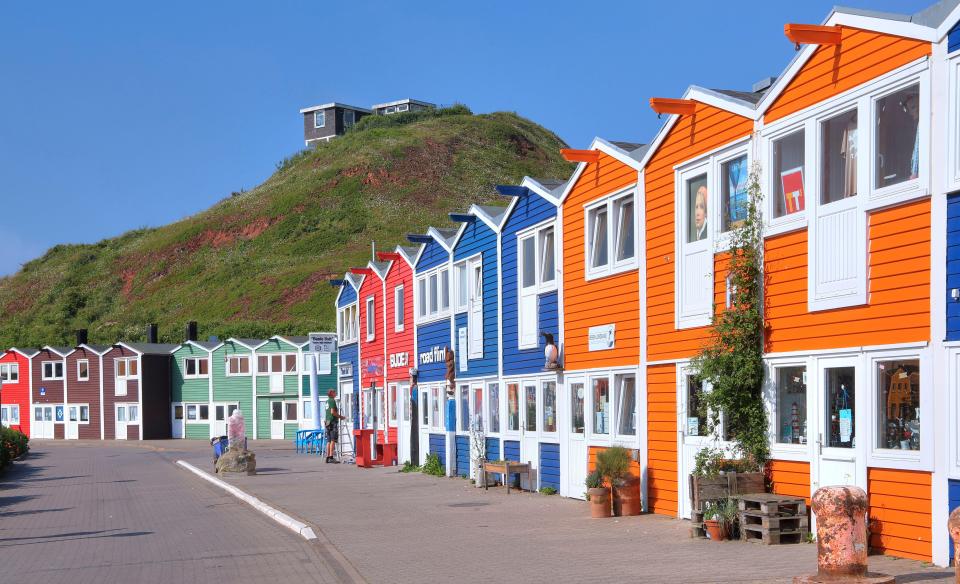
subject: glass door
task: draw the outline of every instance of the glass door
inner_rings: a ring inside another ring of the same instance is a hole
[[[708,430],[708,413],[703,398],[705,388],[702,380],[693,374],[683,373],[681,379],[679,395],[680,409],[679,432],[682,445],[679,459],[680,465],[680,500],[678,504],[678,510],[681,518],[690,518],[692,513],[691,486],[690,476],[694,467],[696,454],[702,449],[710,445],[715,440]]]
[[[585,407],[586,387],[583,379],[575,379],[568,382],[569,392],[570,414],[567,419],[570,423],[562,426],[568,445],[566,453],[565,468],[561,474],[566,483],[563,495],[569,497],[581,499],[585,497],[586,488],[585,481],[587,473],[588,455],[587,443],[585,437]]]
[[[820,385],[817,396],[818,400],[818,420],[816,452],[817,477],[813,487],[836,485],[857,485],[856,414],[857,359],[852,358],[844,359],[821,359],[818,366],[818,380]]]

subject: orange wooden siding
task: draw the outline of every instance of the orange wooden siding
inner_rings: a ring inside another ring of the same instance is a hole
[[[708,333],[707,328],[675,330],[675,279],[674,269],[675,251],[675,166],[693,160],[713,150],[749,136],[754,127],[751,120],[698,102],[694,116],[685,116],[677,121],[650,160],[645,169],[647,272],[646,277],[647,294],[648,358],[652,361],[690,357],[701,347]]]
[[[769,460],[767,467],[767,474],[773,493],[789,496],[803,497],[810,504],[811,485],[810,478],[810,463],[803,461]]]
[[[863,30],[843,27],[841,46],[820,46],[764,114],[766,124],[816,104],[925,56],[931,55],[931,43]]]
[[[677,516],[679,492],[677,481],[678,465],[677,445],[676,365],[670,364],[649,367],[647,371],[647,433],[648,467],[647,472],[648,512]]]
[[[926,341],[930,339],[930,200],[924,200],[872,213],[868,218],[868,305],[809,313],[807,309],[808,236],[806,229],[771,238],[765,242],[766,313],[769,329],[767,350],[773,352],[838,348],[856,346]]]
[[[597,454],[605,449],[605,447],[591,446],[588,449],[588,473],[593,471],[596,467],[596,460]],[[628,469],[630,476],[637,478],[641,478],[640,466],[638,461],[631,461]],[[586,489],[585,484],[583,489]]]
[[[596,367],[610,367],[639,364],[640,348],[640,317],[638,272],[634,270],[590,281],[585,281],[585,220],[584,205],[622,190],[638,182],[638,171],[600,151],[598,162],[588,164],[565,200],[563,206],[564,366],[568,371]],[[588,352],[588,329],[592,326],[615,324],[615,349],[601,351]]]
[[[926,472],[868,468],[869,517],[871,534],[870,545],[873,550],[889,555],[926,561],[930,561],[932,556],[932,530],[931,525],[932,505],[931,473]]]

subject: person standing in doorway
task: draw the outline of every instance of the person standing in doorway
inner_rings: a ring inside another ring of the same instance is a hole
[[[338,421],[346,418],[339,413],[335,398],[336,394],[336,390],[330,389],[328,393],[325,421],[325,428],[327,440],[327,450],[326,463],[340,463],[334,457],[335,448],[338,440]]]

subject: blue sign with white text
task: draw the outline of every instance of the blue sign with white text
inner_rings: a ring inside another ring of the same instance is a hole
[[[63,422],[64,420],[64,407],[61,405],[57,405],[55,411],[56,421],[59,422]]]

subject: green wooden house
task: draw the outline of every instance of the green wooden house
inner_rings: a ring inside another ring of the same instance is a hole
[[[301,394],[303,371],[303,348],[307,343],[307,337],[276,335],[256,346],[254,353],[256,389],[254,437],[260,439],[293,439],[300,426]]]
[[[219,343],[187,340],[172,351],[171,369],[172,433],[172,438],[208,439],[212,436],[211,423],[213,415],[211,404],[213,400],[213,379],[210,374],[211,352],[218,347]]]
[[[212,379],[211,424],[212,437],[226,435],[226,421],[235,409],[240,409],[246,421],[248,437],[253,438],[253,422],[256,418],[254,408],[254,348],[264,343],[263,339],[245,339],[231,338],[220,343],[211,350],[212,361],[211,366]]]

